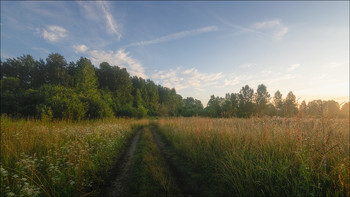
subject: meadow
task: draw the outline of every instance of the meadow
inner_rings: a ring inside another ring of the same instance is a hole
[[[179,118],[164,118],[158,121],[159,127],[158,131],[163,138],[182,159],[186,164],[192,168],[188,178],[194,180],[197,184],[197,194],[203,196],[260,196],[264,195],[273,196],[322,196],[326,195],[337,196],[350,196],[349,139],[349,121],[334,119],[261,118],[239,119]]]
[[[312,119],[271,117],[242,119],[238,118],[220,119],[195,117],[191,118],[163,118],[151,120],[122,119],[112,118],[97,120],[87,120],[78,122],[13,119],[1,116],[1,196],[98,196],[105,184],[109,182],[111,172],[127,149],[136,130],[142,130],[135,155],[132,159],[131,172],[126,183],[127,195],[135,196],[148,196],[154,194],[162,196],[176,196],[188,193],[197,196],[344,196],[350,196],[350,163],[349,121],[345,119]],[[161,140],[164,145],[160,148],[157,141]],[[164,153],[171,157],[164,159]],[[177,180],[183,180],[182,186]]]
[[[107,178],[109,173],[124,150],[128,141],[133,134],[135,129],[133,125],[146,124],[149,120],[119,119],[114,118],[99,120],[83,121],[76,123],[61,121],[18,120],[17,121],[2,115],[1,120],[1,162],[0,166],[1,174],[1,196],[93,196],[97,194],[99,186],[104,184]]]

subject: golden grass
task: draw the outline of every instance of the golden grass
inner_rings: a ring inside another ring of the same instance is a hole
[[[34,120],[13,120],[2,115],[1,120],[1,194],[9,196],[15,195],[32,196],[72,196],[93,194],[97,186],[103,183],[103,180],[111,168],[113,164],[124,150],[124,146],[132,134],[131,124],[146,124],[148,120],[118,119],[113,118],[101,120],[85,121],[74,123],[63,121],[50,122]]]
[[[227,119],[193,118],[176,118],[168,119],[162,118],[159,122],[162,133],[172,145],[177,152],[189,160],[197,168],[203,171],[203,177],[211,177],[212,181],[207,184],[216,188],[215,195],[272,195],[276,196],[285,195],[350,195],[349,140],[349,120],[291,119],[275,118]],[[323,135],[322,122],[325,127],[325,135]]]

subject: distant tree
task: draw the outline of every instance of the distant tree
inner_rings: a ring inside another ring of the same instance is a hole
[[[147,105],[148,109],[149,115],[157,115],[158,110],[159,106],[158,104],[159,98],[158,91],[157,87],[153,81],[149,80],[147,80],[145,86],[146,84],[146,88],[148,96],[147,95],[148,100],[146,100]]]
[[[254,112],[255,108],[253,101],[254,97],[254,90],[247,85],[242,87],[239,93],[239,107],[240,115],[243,117],[247,117],[251,116]]]
[[[299,115],[301,118],[305,116],[306,116],[307,106],[305,100],[303,100],[301,104],[299,106]]]
[[[275,107],[276,111],[276,115],[281,116],[283,115],[283,102],[282,95],[279,90],[277,90],[274,95],[273,99],[273,103]]]
[[[183,105],[180,109],[179,111],[180,115],[181,115],[185,117],[197,116],[201,114],[202,114],[203,106],[200,100],[195,99],[191,97],[186,97],[188,98],[183,99]]]
[[[19,97],[18,93],[20,92],[20,81],[18,78],[12,77],[8,77],[6,78],[2,78],[0,82],[1,82],[1,113],[5,113],[13,115],[18,114],[20,105],[19,101]]]
[[[48,83],[49,83],[53,85],[62,85],[66,86],[70,84],[69,78],[66,71],[67,63],[64,57],[61,55],[57,53],[52,53],[50,54],[49,54],[46,60],[47,73],[47,77]]]
[[[81,100],[89,107],[86,113],[86,117],[91,119],[92,118],[99,118],[107,116],[113,116],[113,111],[108,104],[103,100],[102,100],[100,91],[98,89],[98,83],[97,78],[95,74],[95,70],[89,59],[84,58],[80,58],[77,62],[76,81],[76,90],[77,90]]]
[[[329,100],[327,101],[323,101],[323,111],[325,112],[323,112],[325,116],[332,118],[338,117],[340,114],[340,107],[339,103],[333,100]]]
[[[296,98],[292,91],[290,91],[287,95],[285,101],[284,99],[283,106],[284,116],[288,117],[292,117],[296,115],[298,111],[297,105]]]
[[[350,106],[350,102],[346,102],[348,103],[343,104],[341,108],[341,112],[340,112],[342,117],[349,118],[349,112]]]
[[[80,100],[78,94],[72,88],[61,86],[48,85],[44,85],[39,89],[39,93],[43,98],[43,102],[37,105],[37,112],[43,118],[49,114],[51,114],[52,118],[70,120],[79,120],[84,119],[89,106],[85,103]]]
[[[207,115],[211,117],[221,117],[223,115],[222,106],[224,105],[224,101],[226,101],[222,98],[217,96],[216,98],[213,94],[208,102],[207,106],[205,110]]]
[[[260,84],[257,89],[257,91],[255,95],[256,111],[258,114],[263,115],[267,113],[266,111],[267,109],[267,105],[270,99],[270,95],[267,91],[266,85]]]

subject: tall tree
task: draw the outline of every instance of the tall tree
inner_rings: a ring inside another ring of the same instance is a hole
[[[255,95],[255,100],[257,113],[261,115],[262,115],[266,114],[267,106],[268,103],[270,99],[270,95],[267,91],[267,89],[265,85],[264,84],[260,84],[257,89],[257,91]]]
[[[92,64],[89,59],[81,57],[77,62],[77,70],[75,78],[76,78],[76,86],[77,90],[82,92],[83,94],[92,95],[90,94],[95,94],[97,91],[98,85],[97,78],[95,74],[95,70],[93,65]]]
[[[285,100],[284,101],[283,105],[284,109],[283,112],[284,110],[284,115],[287,117],[291,117],[296,115],[298,111],[297,105],[296,98],[292,91],[290,91],[287,95]]]
[[[274,95],[273,99],[273,103],[275,107],[276,111],[276,114],[279,116],[283,115],[283,102],[282,95],[279,90],[277,90]]]
[[[66,71],[67,63],[64,57],[61,55],[57,53],[50,53],[46,60],[47,72],[48,76],[47,77],[48,82],[53,85],[63,85],[65,86],[69,84],[68,76],[67,75]]]
[[[240,98],[239,106],[239,110],[242,117],[248,117],[252,115],[254,111],[254,107],[255,107],[253,102],[254,90],[247,85],[246,85],[242,87],[239,93],[239,100]]]

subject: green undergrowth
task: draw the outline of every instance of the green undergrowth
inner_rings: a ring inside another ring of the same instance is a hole
[[[140,141],[137,147],[135,155],[133,158],[131,166],[131,173],[129,176],[127,183],[127,187],[125,196],[177,196],[181,195],[180,191],[176,184],[174,179],[171,174],[165,160],[162,156],[160,151],[156,144],[149,127],[145,127],[142,132]]]

